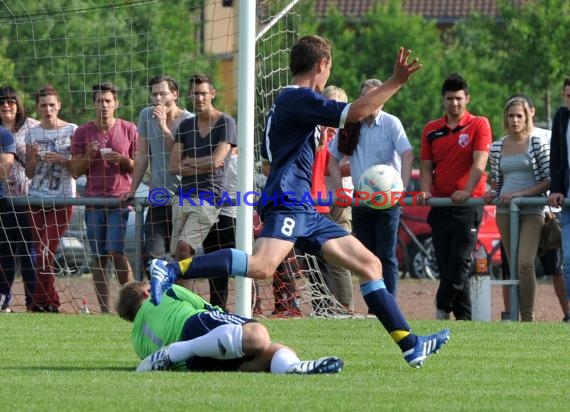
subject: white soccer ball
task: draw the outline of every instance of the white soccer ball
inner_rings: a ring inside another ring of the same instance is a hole
[[[395,206],[401,198],[405,197],[403,183],[399,172],[392,167],[387,165],[374,165],[369,168],[361,175],[358,185],[358,191],[357,195],[362,199],[364,204],[369,207],[375,209],[386,209]]]

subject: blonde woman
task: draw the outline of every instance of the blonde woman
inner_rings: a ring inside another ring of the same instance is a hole
[[[510,256],[511,241],[518,241],[518,254],[517,259],[519,283],[520,317],[522,321],[532,322],[534,315],[534,304],[536,283],[534,261],[538,249],[544,218],[543,206],[528,206],[521,208],[519,224],[519,239],[510,239],[510,201],[515,198],[545,195],[550,185],[550,172],[549,165],[550,147],[543,139],[533,134],[533,128],[531,108],[526,100],[518,96],[507,101],[503,116],[503,122],[507,135],[492,144],[490,155],[492,182],[491,190],[484,194],[485,199],[489,201],[496,198],[498,203],[496,220],[509,261],[514,258]]]

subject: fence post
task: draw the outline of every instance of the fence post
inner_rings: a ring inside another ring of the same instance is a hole
[[[491,280],[489,275],[474,275],[469,277],[469,282],[472,311],[472,321],[479,321],[490,322],[492,318],[491,313]]]
[[[137,281],[143,281],[144,279],[142,264],[142,251],[144,239],[143,233],[144,207],[142,203],[138,201],[135,201],[135,259],[134,276]]]
[[[518,260],[517,258],[518,254],[519,232],[519,221],[520,209],[518,203],[518,199],[513,199],[510,204],[510,237],[511,241],[510,250],[510,254],[511,258],[509,262],[510,276],[510,280],[513,282],[518,280]],[[510,289],[510,299],[511,303],[510,314],[510,321],[519,321],[519,296],[518,292],[519,288],[518,284],[512,283]]]

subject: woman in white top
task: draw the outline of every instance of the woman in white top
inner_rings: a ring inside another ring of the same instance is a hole
[[[492,188],[484,195],[487,200],[498,199],[496,220],[509,261],[511,261],[510,250],[511,241],[510,234],[510,201],[515,198],[545,195],[550,185],[550,170],[549,165],[550,147],[542,138],[532,135],[533,127],[531,109],[527,101],[519,96],[507,101],[504,111],[504,125],[507,132],[506,136],[491,145],[490,160],[492,179]],[[520,317],[522,321],[533,321],[533,315],[536,284],[534,262],[538,249],[544,218],[543,206],[521,207],[519,225],[519,238],[512,241],[518,241],[518,254],[517,258],[519,283]]]
[[[4,193],[5,197],[16,196],[26,196],[29,181],[25,175],[25,146],[24,137],[29,128],[40,122],[27,116],[22,100],[11,85],[1,85],[0,90],[0,124],[11,132],[14,137],[16,148],[16,154],[12,169],[5,182],[0,183],[4,185]],[[10,245],[0,245],[0,253],[2,261],[0,265],[4,273],[7,290],[11,290],[16,275],[17,261],[19,262],[24,288],[27,308],[32,305],[32,296],[35,280],[34,253],[32,244],[27,242],[31,237],[31,232],[27,217],[27,209],[23,206],[15,206],[9,202],[13,216],[19,230],[10,231]],[[4,293],[0,307],[0,312],[10,312],[11,293]]]
[[[41,117],[41,121],[39,125],[30,129],[26,136],[26,176],[32,180],[28,192],[30,197],[55,198],[61,199],[76,196],[76,183],[70,172],[70,149],[72,136],[77,126],[61,119],[57,116],[61,108],[60,98],[56,90],[50,86],[45,86],[36,93],[35,98],[37,110]],[[55,287],[55,281],[53,265],[55,254],[61,238],[67,229],[72,212],[72,205],[51,208],[31,207],[29,218],[33,227],[32,232],[37,254],[37,280],[34,292],[34,306],[33,311],[50,312],[58,312],[60,304],[59,297]]]

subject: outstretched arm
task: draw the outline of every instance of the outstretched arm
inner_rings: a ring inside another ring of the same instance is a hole
[[[356,99],[350,106],[346,122],[358,122],[365,118],[387,102],[411,77],[413,73],[419,70],[422,66],[419,62],[418,58],[414,58],[411,62],[408,61],[411,54],[411,50],[404,51],[404,48],[400,48],[398,52],[397,57],[392,76],[379,87],[367,94]]]

